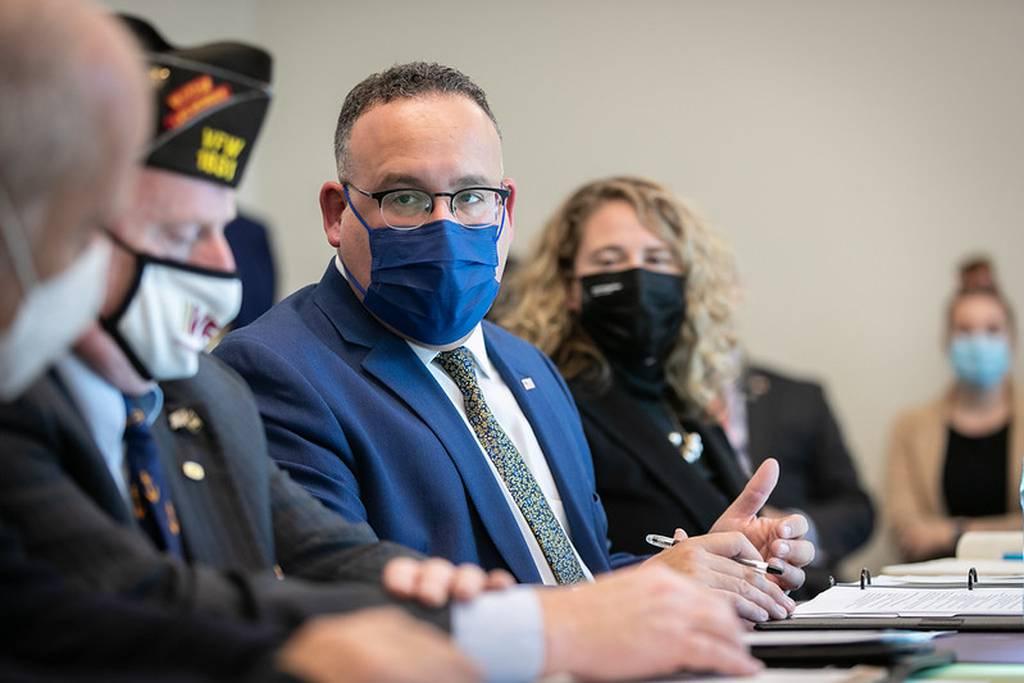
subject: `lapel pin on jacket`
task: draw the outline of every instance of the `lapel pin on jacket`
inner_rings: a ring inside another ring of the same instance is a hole
[[[172,431],[178,431],[185,429],[194,434],[202,430],[204,425],[203,421],[193,409],[187,408],[178,408],[168,414],[168,423]]]
[[[182,466],[183,474],[188,478],[194,481],[202,481],[205,477],[205,468],[200,463],[190,460],[184,462]]]
[[[532,377],[525,377],[520,380],[525,390],[529,391],[535,389],[535,383]]]

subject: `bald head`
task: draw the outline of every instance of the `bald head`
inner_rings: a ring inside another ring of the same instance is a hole
[[[13,207],[0,212],[0,221],[21,225],[5,225],[2,235],[17,235],[28,241],[36,277],[44,280],[66,267],[94,237],[99,226],[109,221],[119,209],[134,166],[148,133],[150,97],[142,58],[134,42],[118,22],[90,0],[4,0],[0,5],[0,138],[0,187]],[[13,277],[12,244],[0,243],[0,290],[10,293],[16,305],[21,293]],[[0,329],[12,313],[10,302],[0,299]]]

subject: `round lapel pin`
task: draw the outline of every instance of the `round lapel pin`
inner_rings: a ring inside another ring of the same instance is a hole
[[[202,465],[194,461],[187,461],[183,463],[182,470],[186,477],[194,481],[202,481],[205,477],[205,470]]]

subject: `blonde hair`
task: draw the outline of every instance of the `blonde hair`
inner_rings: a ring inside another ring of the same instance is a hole
[[[582,377],[607,382],[611,373],[607,362],[567,304],[575,278],[575,262],[585,224],[598,208],[610,201],[625,201],[636,211],[641,223],[669,245],[682,267],[686,280],[687,315],[677,343],[666,363],[666,379],[681,401],[704,412],[737,372],[732,357],[736,344],[734,313],[738,293],[737,274],[732,252],[707,226],[691,207],[656,182],[636,177],[616,177],[590,182],[574,192],[547,222],[524,265],[508,277],[495,313],[495,321],[536,345],[553,359],[567,380]]]

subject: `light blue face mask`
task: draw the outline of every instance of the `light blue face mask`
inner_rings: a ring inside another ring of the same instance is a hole
[[[975,334],[961,334],[954,337],[950,346],[950,358],[957,377],[960,381],[980,389],[990,389],[999,384],[1009,371],[1011,355],[1008,340],[1003,336],[979,333]]]
[[[433,221],[413,230],[403,230],[387,227],[371,228],[355,208],[345,187],[344,192],[348,205],[367,232],[372,261],[369,287],[363,287],[346,266],[349,279],[364,297],[363,305],[377,318],[405,337],[427,345],[442,346],[462,339],[483,319],[498,293],[499,284],[495,276],[498,263],[497,243],[504,226],[505,212],[503,207],[500,224],[469,228],[450,220]]]

